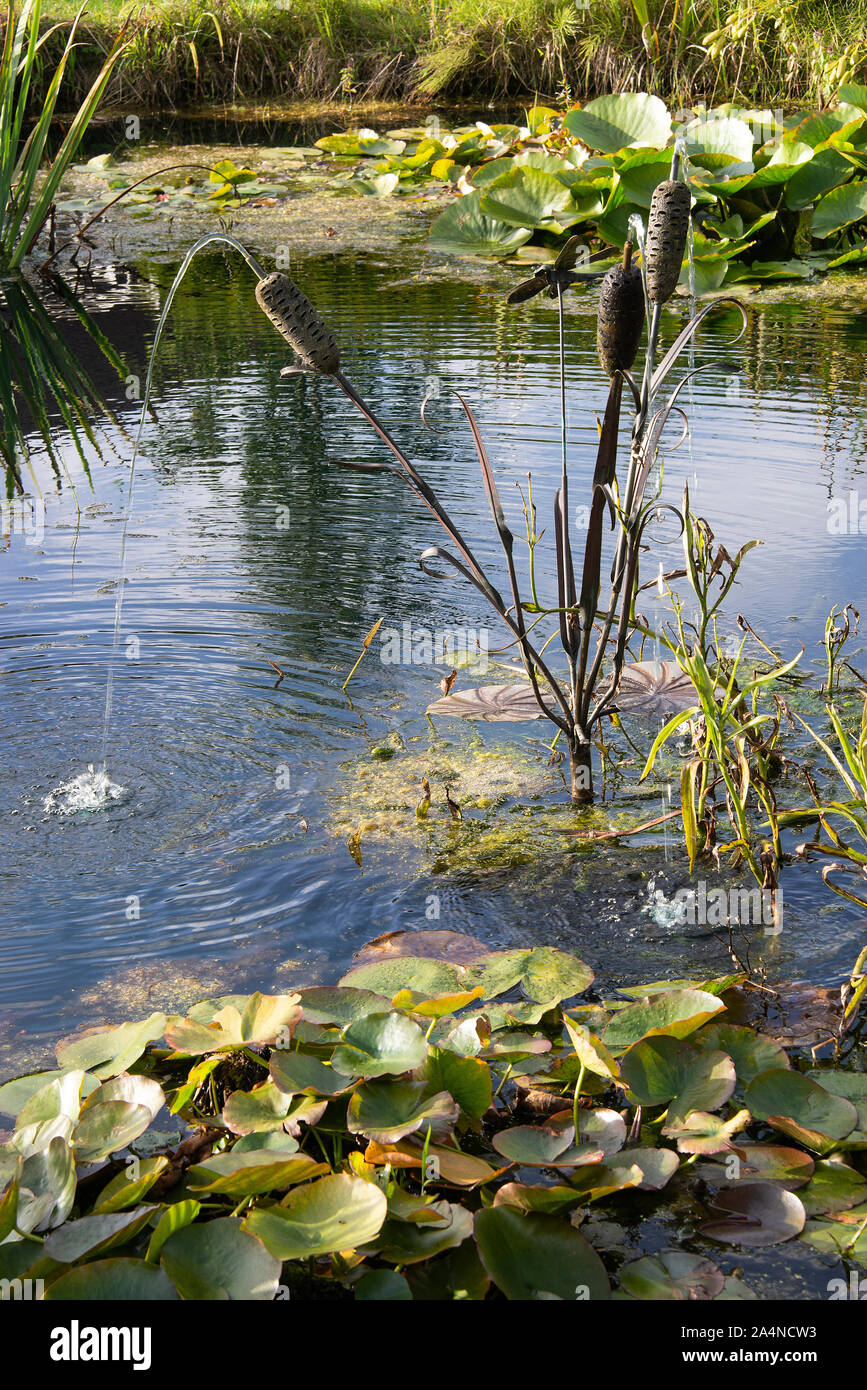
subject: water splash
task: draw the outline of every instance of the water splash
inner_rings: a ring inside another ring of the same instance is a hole
[[[87,771],[60,783],[44,800],[43,805],[46,813],[73,814],[80,811],[92,812],[101,810],[123,798],[126,790],[121,786],[112,782],[104,768],[98,771],[90,764]]]
[[[689,904],[695,893],[679,890],[670,898],[663,890],[655,886],[655,880],[651,879],[648,884],[648,901],[644,909],[645,914],[650,917],[657,926],[666,929],[683,925],[687,920]]]

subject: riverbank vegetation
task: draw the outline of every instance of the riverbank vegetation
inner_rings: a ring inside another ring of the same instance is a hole
[[[109,88],[112,101],[150,108],[216,101],[238,102],[275,98],[325,101],[467,99],[478,101],[535,93],[546,98],[586,99],[604,92],[644,89],[674,101],[723,100],[785,104],[826,102],[840,83],[863,77],[867,55],[867,0],[839,5],[822,0],[594,0],[592,4],[549,0],[462,0],[447,6],[439,0],[410,0],[400,7],[384,0],[246,0],[242,6],[235,0],[158,0],[134,6],[113,0],[90,0],[73,78],[83,94],[112,44],[120,21],[128,20],[129,46]],[[78,5],[73,0],[51,0],[45,25],[71,19]],[[46,84],[64,38],[57,30],[42,50]]]

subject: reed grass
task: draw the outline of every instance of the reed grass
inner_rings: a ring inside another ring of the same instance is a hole
[[[132,14],[130,47],[112,81],[110,99],[150,107],[279,97],[306,100],[359,100],[502,99],[536,93],[545,98],[583,100],[603,92],[645,89],[677,102],[736,100],[766,104],[823,101],[841,81],[867,77],[867,0],[614,0],[502,0],[404,0],[221,0],[145,0],[136,7],[113,0],[91,0],[76,61],[73,96],[81,96],[102,60],[122,16]],[[75,0],[49,0],[47,21],[71,19]],[[61,38],[50,39],[42,56],[45,82]]]

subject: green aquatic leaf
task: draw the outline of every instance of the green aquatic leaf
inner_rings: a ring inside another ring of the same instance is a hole
[[[144,1227],[159,1207],[151,1205],[145,1205],[116,1214],[103,1213],[88,1215],[74,1221],[67,1221],[47,1237],[43,1253],[48,1257],[61,1263],[74,1263],[89,1255],[101,1252],[119,1244],[128,1244]]]
[[[715,1298],[724,1288],[725,1278],[718,1266],[706,1258],[683,1251],[664,1251],[656,1255],[647,1256],[624,1265],[619,1274],[620,1285],[631,1297],[642,1300],[665,1301],[707,1300]]]
[[[631,1047],[620,1060],[621,1077],[629,1085],[631,1097],[642,1105],[668,1104],[666,1133],[669,1125],[676,1127],[684,1123],[691,1111],[712,1111],[721,1107],[733,1093],[736,1081],[735,1067],[731,1058],[723,1052],[699,1049],[680,1039],[669,1036],[657,1036],[644,1039]]]
[[[216,1301],[228,1300],[251,1301],[272,1301],[276,1293],[281,1271],[281,1263],[241,1221],[230,1217],[221,1217],[204,1223],[196,1222],[173,1232],[162,1247],[161,1266],[184,1299]]]
[[[821,195],[838,186],[850,176],[853,168],[843,155],[832,149],[828,149],[814,154],[797,169],[788,182],[785,198],[785,206],[792,210],[801,210],[816,202]]]
[[[500,256],[512,252],[532,237],[532,229],[518,227],[487,215],[481,210],[482,191],[478,191],[462,197],[445,209],[435,221],[431,229],[429,245],[432,250],[461,255]]]
[[[668,144],[672,134],[671,118],[666,106],[658,97],[642,93],[624,93],[596,98],[580,108],[568,111],[564,118],[564,127],[591,149],[612,155],[627,147],[642,146],[662,147]]]
[[[713,995],[697,990],[674,990],[663,992],[619,1010],[601,1032],[606,1047],[628,1047],[646,1037],[664,1035],[680,1038],[688,1036],[726,1007]]]
[[[490,1279],[482,1264],[474,1241],[468,1240],[433,1259],[410,1265],[407,1276],[415,1301],[480,1301],[485,1298],[490,1286]]]
[[[340,1043],[333,1054],[333,1064],[338,1070],[368,1078],[389,1074],[400,1074],[422,1065],[426,1058],[427,1048],[424,1033],[412,1020],[397,1012],[369,1015],[349,1025],[344,1031]]]
[[[834,1213],[855,1207],[867,1200],[867,1181],[862,1174],[845,1164],[834,1160],[821,1160],[816,1163],[812,1177],[808,1184],[798,1192],[808,1217]]]
[[[228,1097],[223,1109],[223,1121],[233,1133],[243,1135],[262,1130],[281,1129],[288,1115],[292,1098],[280,1091],[271,1080],[264,1082],[248,1091],[237,1090]]]
[[[604,1156],[603,1148],[591,1140],[589,1144],[574,1144],[574,1129],[571,1125],[566,1127],[517,1125],[499,1131],[492,1139],[493,1147],[506,1159],[523,1167],[574,1167],[586,1164],[598,1164]]]
[[[479,1119],[492,1104],[492,1079],[489,1066],[481,1059],[471,1056],[463,1056],[445,1047],[429,1047],[426,1066],[427,1081],[431,1088],[448,1092],[454,1099],[464,1113]]]
[[[818,202],[814,210],[812,221],[812,232],[815,237],[824,239],[843,229],[867,218],[867,179],[861,179],[833,189]]]
[[[125,1071],[140,1057],[148,1043],[163,1037],[167,1018],[163,1013],[153,1013],[145,1020],[124,1024],[109,1030],[94,1028],[58,1044],[56,1054],[62,1069],[81,1067],[102,1080]]]
[[[532,167],[520,166],[508,171],[489,184],[481,200],[480,209],[483,214],[514,227],[538,227],[558,220],[558,216],[575,211],[571,191],[552,174]]]
[[[572,1302],[579,1300],[604,1300],[610,1298],[610,1284],[601,1260],[583,1236],[568,1222],[557,1217],[538,1213],[525,1214],[505,1204],[477,1211],[474,1222],[474,1235],[482,1262],[492,1280],[510,1301],[530,1301],[551,1298]]]
[[[335,1174],[292,1191],[279,1207],[259,1208],[248,1214],[243,1228],[259,1238],[267,1249],[279,1260],[303,1258],[357,1248],[370,1242],[379,1232],[387,1213],[387,1201],[384,1192],[375,1184],[347,1174]]]
[[[72,1071],[80,1075],[80,1070],[75,1068],[34,1073],[11,1080],[0,1087],[0,1113],[15,1118],[30,1098],[53,1082],[60,1081]],[[88,1073],[84,1073],[80,1089],[81,1098],[91,1093],[99,1084],[98,1078]]]
[[[370,991],[371,997],[390,1000],[402,989],[409,989],[429,999],[447,993],[456,993],[464,988],[465,975],[461,966],[427,957],[400,956],[374,961],[354,967],[341,979],[341,986]],[[355,1014],[346,1023],[373,1012],[382,1012],[381,1008],[377,1010],[370,1009],[359,1015]]]
[[[83,1110],[78,1123],[73,1129],[70,1141],[78,1163],[91,1163],[98,1162],[123,1149],[145,1132],[151,1122],[152,1114],[147,1106],[119,1100],[111,1100],[91,1105]]]
[[[169,1160],[162,1154],[138,1162],[134,1165],[125,1167],[103,1188],[93,1209],[93,1214],[106,1214],[124,1211],[140,1202],[169,1164]]]
[[[816,1151],[824,1153],[832,1149],[856,1127],[858,1115],[854,1105],[844,1098],[834,1095],[803,1074],[791,1070],[771,1069],[756,1076],[745,1092],[745,1102],[754,1117],[766,1120],[777,1129]]]
[[[431,1259],[463,1244],[473,1233],[473,1214],[464,1207],[444,1201],[433,1202],[427,1209],[429,1217],[435,1214],[436,1220],[427,1220],[423,1223],[413,1223],[390,1219],[386,1220],[375,1240],[374,1248],[381,1257],[402,1266],[415,1264]]]
[[[356,1301],[412,1301],[413,1295],[409,1285],[404,1277],[392,1270],[371,1270],[363,1275],[354,1288]]]
[[[315,1057],[297,1050],[273,1050],[270,1065],[271,1077],[278,1089],[289,1096],[305,1092],[327,1096],[335,1096],[352,1087],[358,1078],[346,1075]]]
[[[784,1048],[772,1039],[757,1033],[753,1029],[724,1021],[708,1024],[692,1037],[691,1041],[698,1049],[723,1052],[729,1055],[734,1063],[738,1081],[743,1085],[747,1085],[760,1073],[770,1069],[789,1068],[789,1060]]]
[[[239,1154],[234,1148],[230,1153],[216,1155],[188,1171],[187,1186],[198,1196],[224,1195],[235,1200],[275,1192],[282,1192],[299,1183],[329,1171],[328,1166],[305,1154],[280,1154],[271,1150],[246,1151]]]
[[[334,987],[312,987],[301,991],[303,1021],[318,1024],[347,1024],[370,1013],[383,1012],[388,1006],[393,990],[386,995],[373,992],[353,983],[352,988]],[[401,979],[400,984],[406,983]]]
[[[176,1301],[181,1296],[164,1271],[140,1259],[126,1258],[115,1258],[88,1263],[63,1275],[46,1288],[44,1297],[48,1301],[88,1301],[103,1302],[126,1301],[134,1302],[153,1301]]]
[[[459,1115],[459,1106],[446,1090],[430,1095],[427,1082],[378,1080],[360,1085],[350,1097],[347,1113],[347,1128],[354,1133],[359,1133],[382,1144],[394,1142],[420,1129],[431,1130],[437,1139],[442,1140],[450,1133]]]
[[[164,1211],[154,1227],[145,1256],[148,1263],[154,1265],[158,1264],[163,1245],[174,1232],[191,1224],[197,1217],[201,1209],[201,1204],[192,1198],[171,1203]]]

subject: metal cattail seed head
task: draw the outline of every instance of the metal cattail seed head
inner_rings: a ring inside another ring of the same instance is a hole
[[[298,357],[307,369],[331,375],[339,371],[339,351],[335,338],[312,304],[288,276],[276,271],[260,281],[254,289],[257,301],[276,329],[289,343]]]
[[[635,360],[645,317],[644,293],[640,268],[631,264],[631,247],[627,242],[622,263],[609,269],[602,280],[597,322],[597,349],[601,365],[610,378],[619,370],[628,370]]]
[[[645,257],[649,298],[653,304],[664,304],[673,294],[679,278],[686,244],[691,208],[691,195],[688,185],[680,181],[666,180],[657,185],[652,197],[648,220]]]

